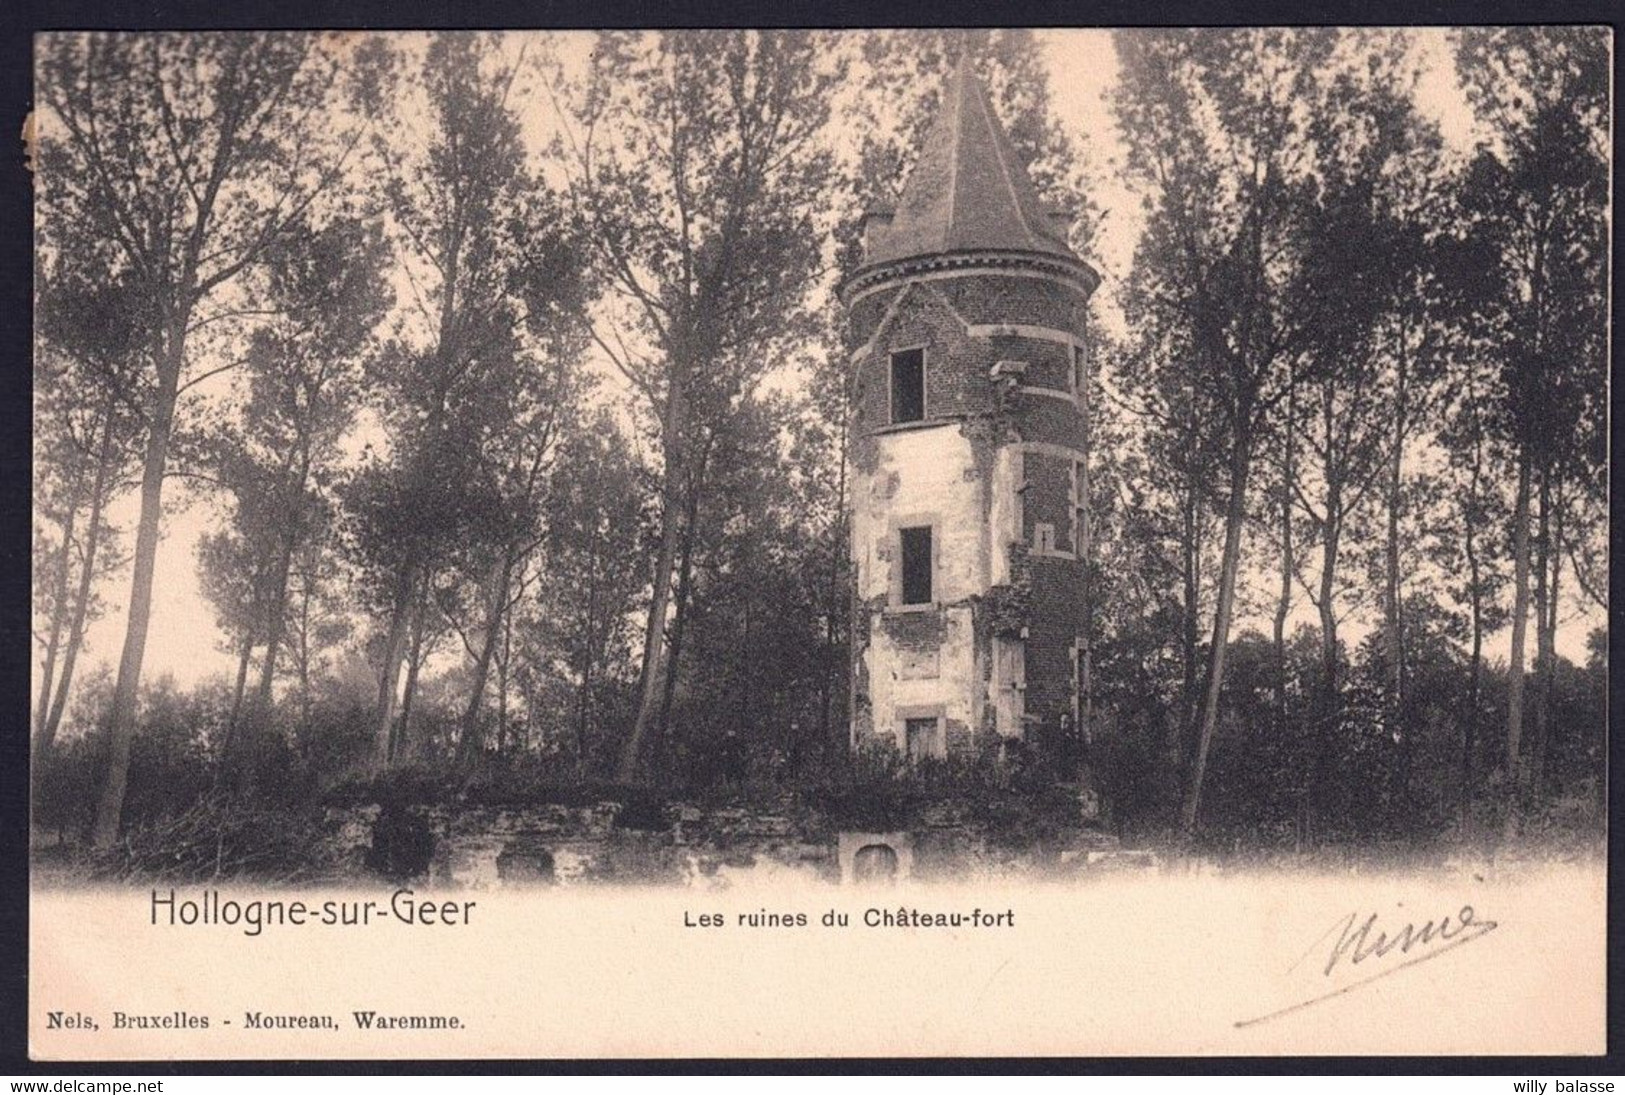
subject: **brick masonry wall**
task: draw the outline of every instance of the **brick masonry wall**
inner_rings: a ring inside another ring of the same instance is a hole
[[[993,409],[993,391],[987,375],[993,360],[985,342],[967,336],[963,324],[935,291],[927,286],[914,288],[873,351],[858,369],[856,436],[863,437],[890,424],[890,356],[893,351],[925,346],[926,368],[926,418],[990,413]]]
[[[1017,393],[1011,398],[1014,405],[1012,416],[1022,441],[1054,444],[1082,451],[1085,443],[1084,418],[1073,403],[1027,393]]]
[[[1050,340],[1018,335],[999,335],[987,339],[993,348],[992,358],[996,361],[1017,361],[1025,363],[1027,367],[1021,383],[1027,386],[1040,387],[1070,394],[1072,352],[1070,347]]]
[[[1069,560],[1036,557],[1032,562],[1033,600],[1045,608],[1033,614],[1026,643],[1026,666],[1027,670],[1026,713],[1039,719],[1042,726],[1052,730],[1059,729],[1061,717],[1070,713],[1072,678],[1071,645],[1080,631],[1084,610],[1082,564]]]
[[[1024,543],[1033,551],[1038,548],[1036,525],[1049,524],[1054,531],[1054,548],[1064,551],[1074,551],[1071,461],[1064,457],[1036,451],[1023,453],[1024,491],[1022,505]]]
[[[965,277],[936,281],[958,313],[973,324],[1024,323],[1078,332],[1085,330],[1087,303],[1081,291],[1060,281],[1042,277],[999,275],[968,273]]]
[[[867,296],[851,309],[849,329],[854,350],[870,345],[869,351],[854,364],[856,382],[853,430],[853,460],[860,468],[873,462],[874,433],[890,426],[890,354],[897,350],[925,347],[927,419],[1000,413],[998,387],[988,376],[994,364],[1002,360],[1024,361],[1029,367],[1022,384],[1068,392],[1071,384],[1071,350],[1059,342],[1021,335],[969,336],[965,327],[1020,324],[1070,332],[1081,339],[1085,331],[1085,305],[1077,291],[1058,283],[1034,279],[971,275],[965,278],[911,283]],[[1039,395],[1015,393],[1005,398],[1001,419],[1023,439],[1082,447],[1084,421],[1073,403]]]

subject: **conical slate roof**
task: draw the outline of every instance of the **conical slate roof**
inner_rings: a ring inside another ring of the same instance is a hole
[[[1065,241],[1063,228],[1043,208],[1024,165],[1017,156],[966,56],[962,57],[946,87],[942,109],[925,140],[890,225],[876,225],[864,260],[871,264],[925,255],[977,250],[1030,251],[1075,258]]]

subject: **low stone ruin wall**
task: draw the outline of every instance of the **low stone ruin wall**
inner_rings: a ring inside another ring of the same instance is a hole
[[[330,808],[327,813],[327,856],[340,880],[400,879],[442,886],[484,889],[533,885],[621,884],[725,887],[736,881],[767,881],[783,878],[806,882],[837,883],[877,875],[926,881],[962,878],[971,874],[1024,874],[1072,870],[1110,858],[1115,842],[1105,835],[1087,833],[1060,846],[1012,846],[947,813],[906,832],[873,834],[840,832],[826,819],[787,800],[780,808],[668,806],[656,822],[633,828],[614,801],[585,806],[425,806],[385,809],[376,805]]]

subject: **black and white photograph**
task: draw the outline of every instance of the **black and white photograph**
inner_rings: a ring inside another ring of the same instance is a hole
[[[30,1051],[38,1059],[1602,1054],[1605,1041],[1613,37],[1608,26],[397,31],[51,31],[34,36],[35,102],[25,132],[34,196]]]

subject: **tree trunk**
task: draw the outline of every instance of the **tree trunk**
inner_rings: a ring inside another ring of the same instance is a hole
[[[287,525],[283,532],[266,627],[266,654],[262,669],[256,706],[256,719],[268,718],[272,704],[276,662],[285,628],[288,588],[294,554],[302,537],[304,497],[310,473],[309,442],[304,440],[299,451],[297,470],[286,479],[290,508],[286,515]]]
[[[512,613],[511,606],[505,608],[502,617],[502,629],[501,652],[497,659],[497,698],[498,702],[497,745],[499,754],[506,751],[509,743],[507,734],[508,710],[509,671],[512,648]],[[523,590],[523,580],[521,576],[521,590]]]
[[[522,681],[519,686],[525,702],[524,718],[522,723],[523,731],[520,745],[521,751],[529,753],[534,735],[537,704],[534,689]],[[546,739],[536,739],[536,746],[539,752],[546,747]]]
[[[140,511],[133,559],[132,582],[126,630],[109,718],[110,736],[108,762],[93,832],[94,847],[105,850],[117,841],[126,792],[130,754],[135,727],[140,680],[151,613],[156,554],[161,531],[162,495],[181,372],[184,365],[184,338],[191,310],[188,306],[170,318],[143,464]]]
[[[271,713],[276,664],[285,624],[288,585],[292,562],[293,542],[298,533],[290,529],[284,537],[279,557],[265,625],[265,652],[254,702],[250,710],[251,733],[257,734],[265,728]]]
[[[1279,590],[1273,624],[1273,641],[1275,665],[1275,711],[1277,735],[1284,734],[1287,724],[1287,690],[1286,623],[1291,611],[1292,581],[1295,570],[1292,512],[1292,491],[1295,479],[1295,444],[1296,390],[1293,384],[1287,394],[1287,417],[1283,429],[1283,475],[1280,494],[1281,569]]]
[[[409,629],[410,635],[410,648],[407,657],[407,673],[398,723],[393,729],[391,756],[397,760],[405,759],[411,747],[411,721],[423,658],[425,615],[430,609],[428,591],[433,578],[425,572],[420,582],[420,588],[413,597]]]
[[[97,472],[93,488],[78,588],[64,656],[57,682],[55,695],[40,737],[36,744],[37,755],[44,756],[52,747],[65,711],[78,655],[82,647],[96,571],[96,565],[103,522],[103,509],[109,493],[109,479],[113,470],[114,416],[110,398],[99,447]]]
[[[251,630],[244,634],[241,645],[232,701],[218,757],[223,762],[233,759],[237,744],[237,733],[252,653],[256,640],[255,633]]]
[[[67,598],[70,578],[74,528],[78,514],[78,490],[76,489],[63,525],[63,541],[57,559],[58,570],[54,587],[50,629],[35,717],[35,764],[42,762],[49,743],[45,735],[57,661],[68,620]]]
[[[300,588],[299,632],[299,651],[297,661],[299,684],[300,717],[302,726],[309,727],[311,719],[312,703],[310,675],[311,650],[310,621],[310,608],[312,596],[313,566],[302,568]]]
[[[1469,491],[1461,509],[1465,553],[1469,570],[1469,598],[1471,634],[1469,700],[1463,727],[1463,748],[1461,760],[1461,813],[1464,832],[1472,829],[1472,807],[1474,798],[1475,756],[1478,745],[1482,698],[1484,616],[1482,567],[1477,538],[1479,504],[1482,496],[1483,436],[1476,389],[1470,385],[1468,393],[1472,415],[1472,440]]]
[[[639,685],[639,704],[633,727],[623,748],[618,771],[621,781],[630,783],[638,780],[642,750],[658,708],[665,628],[680,535],[680,486],[682,479],[683,396],[679,377],[674,369],[663,427],[663,448],[667,462],[662,487],[662,534],[654,574],[644,639],[644,650]]]
[[[465,713],[457,751],[459,763],[466,766],[474,761],[483,747],[479,716],[492,661],[499,642],[503,618],[506,612],[514,552],[510,545],[493,568],[485,625]]]
[[[1514,601],[1508,673],[1508,713],[1506,747],[1506,767],[1508,802],[1507,828],[1509,833],[1516,832],[1519,794],[1524,780],[1524,767],[1521,760],[1526,626],[1529,611],[1530,519],[1531,468],[1526,446],[1519,455],[1517,489],[1513,520],[1514,576]]]
[[[1522,798],[1527,789],[1528,770],[1523,758],[1524,674],[1527,620],[1530,604],[1530,515],[1532,479],[1532,438],[1526,434],[1519,438],[1517,494],[1514,511],[1513,547],[1514,553],[1514,604],[1508,673],[1507,774],[1508,807],[1503,834],[1509,837],[1516,835],[1521,823]],[[1532,318],[1530,357],[1536,365],[1537,375],[1544,373],[1543,319],[1544,315],[1546,238],[1538,233],[1534,241],[1534,251],[1529,289]],[[1540,624],[1537,620],[1537,640]]]
[[[1387,507],[1387,539],[1385,555],[1386,581],[1385,585],[1386,645],[1390,712],[1397,719],[1402,709],[1404,680],[1403,601],[1400,568],[1400,529],[1403,499],[1401,495],[1404,443],[1408,426],[1408,374],[1404,324],[1400,324],[1398,344],[1394,432],[1390,462]],[[1409,727],[1400,727],[1400,731],[1409,739]]]
[[[1482,672],[1483,617],[1480,566],[1472,519],[1465,523],[1465,549],[1469,567],[1471,634],[1469,696],[1463,727],[1463,748],[1461,762],[1461,814],[1464,826],[1470,822],[1473,797],[1474,759],[1481,702]],[[1475,466],[1475,492],[1477,470]]]
[[[381,668],[377,723],[375,729],[374,767],[381,769],[390,765],[396,696],[399,684],[399,673],[405,649],[409,619],[418,578],[415,554],[409,552],[398,575],[391,610],[391,620]]]
[[[1200,503],[1195,482],[1187,480],[1182,500],[1182,536],[1181,543],[1183,590],[1183,611],[1181,631],[1182,674],[1180,718],[1171,735],[1171,754],[1176,770],[1183,769],[1188,759],[1193,756],[1197,722],[1200,573],[1200,546],[1198,539],[1200,524]]]
[[[1322,556],[1317,609],[1321,633],[1321,667],[1318,702],[1315,714],[1313,775],[1309,787],[1309,801],[1306,805],[1306,816],[1313,820],[1312,804],[1327,802],[1340,706],[1340,662],[1335,599],[1336,570],[1339,562],[1342,493],[1334,479],[1328,493],[1325,519],[1322,531]]]
[[[1556,557],[1551,549],[1552,469],[1549,461],[1544,461],[1538,476],[1539,513],[1534,548],[1535,561],[1534,600],[1536,631],[1536,657],[1534,669],[1533,723],[1528,745],[1526,767],[1530,797],[1538,800],[1544,775],[1544,760],[1550,726],[1550,697],[1555,637],[1552,630],[1555,602],[1552,592]]]
[[[1226,530],[1211,647],[1194,756],[1182,813],[1182,828],[1187,841],[1195,833],[1205,769],[1217,718],[1229,632],[1233,611],[1243,527],[1246,517],[1245,499],[1251,464],[1250,439],[1244,435],[1235,437],[1229,477],[1230,496],[1227,502],[1225,518]],[[1244,422],[1246,415],[1237,417]]]
[[[596,660],[596,643],[595,636],[597,605],[599,588],[598,553],[599,540],[595,528],[588,561],[588,600],[581,655],[581,678],[577,716],[576,739],[578,775],[584,776],[587,768],[587,745],[589,721],[591,710],[592,671]]]
[[[1559,581],[1563,554],[1563,506],[1560,480],[1553,487],[1554,498],[1551,523],[1550,570],[1548,581],[1548,610],[1545,625],[1545,680],[1542,685],[1543,726],[1540,752],[1532,758],[1535,765],[1533,783],[1536,795],[1542,793],[1547,762],[1555,746],[1554,741],[1562,723],[1554,717],[1551,707],[1556,697],[1556,663],[1555,640],[1559,617],[1560,601]]]
[[[691,559],[693,536],[691,531],[685,531],[680,555],[672,616],[672,628],[662,685],[661,703],[656,726],[654,751],[657,759],[669,745],[668,735],[671,707],[673,702],[686,628],[692,574]]]
[[[685,509],[672,622],[672,632],[666,664],[656,735],[656,754],[666,746],[670,715],[677,679],[687,619],[687,611],[692,579],[692,554],[696,538],[700,495],[699,484],[708,464],[710,441],[709,437],[700,454],[696,475],[691,479]]]

